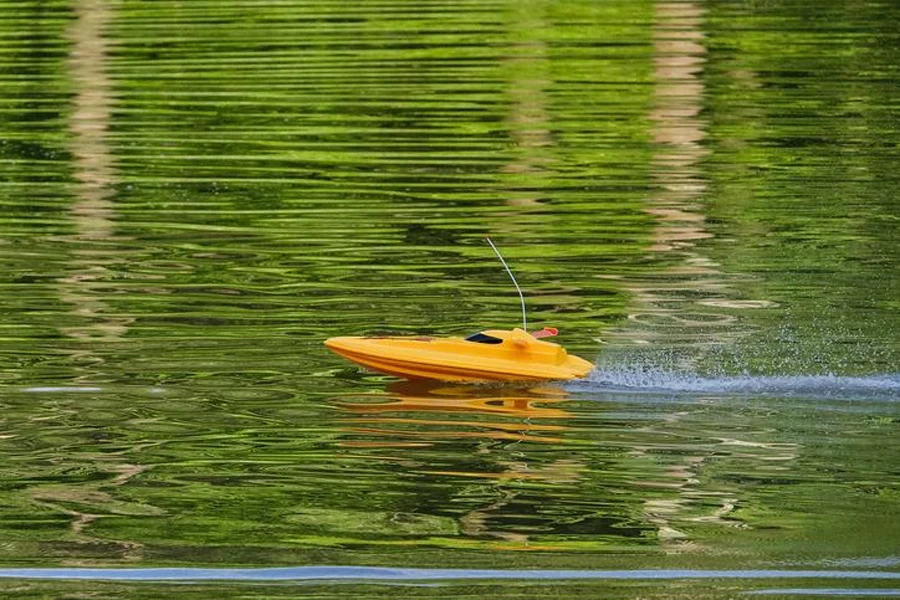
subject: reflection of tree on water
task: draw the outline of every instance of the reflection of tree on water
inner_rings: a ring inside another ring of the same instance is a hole
[[[703,145],[707,125],[701,116],[706,88],[701,77],[706,58],[703,28],[704,9],[694,2],[657,2],[653,30],[655,78],[655,102],[649,115],[652,140],[656,149],[652,165],[656,191],[648,200],[646,211],[657,219],[648,250],[660,256],[665,267],[658,274],[623,282],[632,295],[628,324],[614,334],[614,348],[605,359],[612,368],[642,369],[695,372],[706,349],[730,342],[740,334],[733,310],[759,308],[766,304],[733,301],[728,276],[698,246],[699,241],[713,237],[706,227],[702,201],[707,185],[699,164],[707,152]],[[706,453],[691,453],[675,464],[668,464],[662,477],[633,482],[648,489],[670,490],[676,494],[644,500],[644,517],[657,527],[659,539],[687,549],[689,536],[676,524],[696,522],[735,525],[730,516],[738,501],[733,490],[702,490],[700,474],[708,458]],[[654,448],[637,445],[630,451],[635,459],[655,461]],[[674,411],[667,420],[674,428],[683,415]],[[704,514],[695,514],[696,505],[711,505]]]
[[[561,389],[551,387],[518,389],[467,387],[436,387],[402,383],[390,387],[387,396],[353,397],[336,401],[349,416],[344,419],[344,447],[394,449],[404,451],[404,471],[421,482],[414,511],[453,517],[463,537],[495,539],[515,547],[563,549],[583,543],[608,544],[614,539],[628,538],[640,544],[652,527],[633,522],[628,513],[633,500],[614,499],[610,489],[616,482],[590,476],[584,440],[578,439],[567,421],[573,415],[560,405],[567,397]],[[575,541],[564,536],[589,536]],[[582,502],[572,502],[573,497],[584,497]]]
[[[115,175],[107,136],[113,107],[112,84],[107,74],[108,49],[104,31],[111,18],[110,9],[103,0],[83,0],[75,4],[77,17],[68,32],[73,44],[68,63],[69,70],[75,90],[73,111],[70,119],[71,145],[77,182],[75,199],[69,213],[76,230],[70,238],[71,246],[70,274],[59,282],[60,293],[63,300],[73,306],[73,314],[77,317],[76,324],[62,328],[63,334],[76,339],[118,340],[127,330],[130,319],[106,316],[107,306],[102,297],[105,291],[97,284],[109,276],[109,265],[116,255],[110,243],[114,241],[114,209],[111,199]],[[74,353],[77,359],[92,362],[101,360],[80,349]]]
[[[695,301],[721,295],[723,285],[716,265],[696,248],[697,241],[710,237],[700,203],[706,185],[698,164],[706,152],[701,144],[705,136],[705,125],[699,114],[702,107],[704,88],[700,75],[705,60],[701,29],[702,9],[692,3],[659,2],[656,6],[656,19],[653,30],[655,76],[656,80],[655,102],[650,114],[651,134],[656,150],[652,167],[657,191],[649,198],[646,211],[657,219],[648,250],[678,260],[655,277],[625,283],[633,297],[629,326],[619,332],[621,338],[639,344],[668,343],[700,343],[718,341],[730,319],[725,315],[699,309]]]
[[[508,94],[510,104],[507,119],[510,137],[515,149],[514,159],[503,167],[503,172],[514,176],[512,188],[504,186],[501,192],[509,205],[522,208],[534,206],[541,200],[540,193],[532,190],[551,184],[554,156],[553,140],[550,131],[550,117],[547,107],[549,103],[546,90],[552,84],[546,43],[540,36],[548,27],[544,12],[544,5],[516,4],[509,22],[515,41],[508,48],[504,64],[509,75]]]
[[[627,333],[637,343],[681,343],[700,344],[720,341],[731,321],[729,316],[698,309],[697,299],[718,298],[724,288],[716,265],[696,250],[697,241],[710,237],[704,226],[705,219],[699,203],[706,186],[697,164],[706,152],[701,143],[705,136],[705,125],[699,116],[705,89],[700,76],[705,58],[702,28],[703,10],[693,2],[657,2],[653,34],[656,87],[656,103],[650,114],[652,139],[658,149],[652,166],[659,191],[649,199],[647,211],[658,219],[650,251],[679,256],[679,261],[660,275],[659,280],[632,283],[627,286],[633,294],[634,307],[629,316],[632,324]],[[686,456],[681,464],[670,466],[667,475],[658,482],[639,482],[643,485],[678,490],[677,497],[645,500],[644,511],[646,518],[657,526],[661,541],[685,542],[688,536],[672,524],[680,515],[691,489],[698,483],[698,472],[706,456]],[[724,507],[734,507],[734,498],[724,498],[720,512],[725,515]],[[635,457],[643,457],[648,449],[634,448]],[[677,421],[679,415],[675,413],[670,418]]]
[[[705,348],[728,343],[743,334],[736,320],[736,311],[765,307],[767,303],[735,300],[730,276],[720,271],[718,264],[706,256],[698,243],[713,236],[706,225],[702,199],[708,185],[700,164],[707,151],[703,144],[706,137],[706,123],[701,115],[706,91],[702,75],[707,53],[703,43],[703,9],[694,2],[657,2],[653,31],[655,78],[655,102],[649,114],[652,140],[656,149],[652,166],[656,192],[648,198],[646,211],[657,219],[649,248],[663,266],[658,273],[641,278],[629,278],[623,285],[633,294],[628,324],[610,336],[618,349],[627,356],[629,344],[640,360],[649,360],[644,349],[683,347],[691,349],[682,356],[686,363],[658,365],[673,369],[694,369]]]
[[[75,5],[76,16],[67,33],[72,44],[67,64],[74,91],[73,106],[69,122],[70,146],[74,162],[75,196],[68,214],[75,230],[66,240],[71,248],[68,263],[69,274],[57,282],[60,298],[72,307],[73,324],[60,327],[60,332],[78,344],[63,350],[82,375],[74,379],[78,382],[91,382],[96,366],[104,361],[89,345],[92,341],[118,341],[126,332],[131,319],[107,316],[108,310],[103,283],[110,273],[109,265],[115,258],[114,210],[111,200],[115,175],[107,136],[113,107],[112,84],[106,72],[108,53],[105,29],[112,16],[109,7],[104,0],[79,0]],[[88,483],[39,483],[28,488],[29,501],[71,517],[70,534],[76,545],[75,554],[81,554],[86,543],[100,548],[115,547],[120,557],[130,560],[140,559],[141,547],[138,543],[94,537],[89,530],[91,524],[107,515],[160,514],[155,508],[118,500],[107,491],[124,485],[132,478],[144,471],[145,467],[117,461],[115,455],[91,455],[92,468],[101,474]],[[67,542],[61,542],[56,550],[65,554]]]

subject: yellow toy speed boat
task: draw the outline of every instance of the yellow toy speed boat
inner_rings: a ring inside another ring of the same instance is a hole
[[[561,346],[539,339],[556,335],[557,329],[546,328],[533,334],[527,333],[527,320],[524,297],[510,269],[492,241],[487,239],[511,278],[522,301],[523,329],[503,330],[486,330],[465,338],[411,337],[380,336],[374,337],[337,337],[326,340],[325,345],[337,354],[372,370],[409,379],[431,379],[454,382],[561,380],[579,378],[587,375],[594,366],[589,362],[576,356],[569,356]]]
[[[457,337],[335,337],[324,342],[331,350],[360,365],[379,372],[411,379],[432,379],[456,382],[562,380],[585,377],[593,367],[592,363],[575,356],[571,356],[559,345],[537,338],[555,334],[555,330],[546,329],[533,335],[517,328],[513,330],[486,330],[465,338]]]

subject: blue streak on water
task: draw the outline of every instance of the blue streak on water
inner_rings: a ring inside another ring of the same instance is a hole
[[[686,394],[714,394],[862,399],[900,400],[900,374],[887,374],[863,376],[811,375],[760,376],[750,375],[722,376],[704,376],[637,366],[595,370],[585,379],[566,385],[570,391],[585,392],[660,392]]]
[[[99,392],[103,391],[103,388],[95,386],[34,386],[22,390],[23,392],[32,393],[84,393]]]
[[[0,578],[154,581],[234,580],[251,581],[323,580],[390,580],[394,581],[455,580],[585,580],[666,580],[689,579],[783,579],[787,578],[832,579],[875,579],[900,580],[900,572],[857,570],[655,570],[504,570],[478,569],[431,569],[332,566],[306,567],[252,568],[38,568],[0,569]]]
[[[781,596],[786,595],[809,596],[851,596],[855,597],[864,596],[880,597],[895,596],[900,596],[900,590],[890,589],[872,589],[818,588],[783,588],[777,589],[755,590],[744,592],[747,595],[776,595]]]
[[[117,385],[113,387],[89,386],[34,386],[20,389],[23,393],[54,394],[60,394],[105,393],[126,390],[131,393],[161,394],[166,392],[166,388],[154,387],[133,387]]]

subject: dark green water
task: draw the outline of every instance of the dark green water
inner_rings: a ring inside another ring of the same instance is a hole
[[[185,597],[428,595],[525,597],[550,593],[655,597],[896,593],[900,561],[900,315],[897,80],[900,75],[900,11],[893,2],[518,1],[400,2],[262,1],[6,0],[0,11],[0,570],[0,593],[31,597],[89,593],[156,597],[172,589],[162,582],[46,581],[36,567],[83,568],[346,566],[625,572],[625,578],[460,581],[455,571],[421,588],[419,571],[388,584],[364,570],[351,583],[286,585],[260,571],[254,583],[205,582],[176,588]],[[599,365],[586,381],[519,388],[421,386],[364,373],[323,348],[326,337],[384,332],[454,335],[519,323],[519,299],[485,242],[488,234],[500,245],[526,291],[531,323],[559,327],[561,344]]]

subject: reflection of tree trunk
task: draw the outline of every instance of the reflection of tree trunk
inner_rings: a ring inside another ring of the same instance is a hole
[[[525,534],[507,531],[500,531],[491,527],[489,520],[497,513],[502,514],[503,509],[515,499],[518,494],[510,489],[498,488],[499,493],[503,496],[495,502],[487,506],[468,512],[459,519],[461,534],[471,537],[491,536],[505,541],[524,545],[528,545],[528,538]]]
[[[666,316],[683,319],[685,314],[672,316],[671,312],[682,312],[693,291],[709,292],[699,274],[715,273],[715,267],[693,250],[695,242],[709,236],[704,229],[704,217],[696,203],[706,187],[696,165],[703,156],[704,122],[699,118],[705,87],[698,75],[705,61],[705,49],[702,45],[702,10],[692,2],[662,2],[657,3],[653,30],[656,102],[649,116],[652,123],[651,135],[657,149],[653,163],[653,172],[659,191],[650,199],[647,211],[658,219],[651,250],[658,252],[680,252],[684,258],[676,268],[679,277],[674,282],[632,287],[637,312],[630,316],[639,322],[642,312],[647,322],[664,322]],[[675,542],[684,550],[689,543],[686,536],[670,522],[680,514],[683,497],[680,492],[678,497],[670,500],[649,499],[644,506],[645,517],[657,527],[660,541],[665,544]],[[669,477],[662,485],[674,485],[681,492],[697,479],[696,469],[703,461],[703,457],[686,457],[683,463],[668,472]],[[690,322],[680,321],[680,325],[690,327]]]
[[[646,211],[658,220],[652,234],[651,251],[678,258],[677,263],[659,275],[643,281],[631,281],[625,286],[633,295],[629,327],[617,333],[624,341],[647,345],[653,342],[703,344],[723,341],[733,320],[730,315],[710,311],[704,301],[721,296],[725,287],[715,263],[701,254],[695,246],[698,241],[713,236],[706,229],[700,201],[706,187],[699,163],[706,153],[702,143],[706,135],[704,122],[700,115],[706,88],[700,76],[705,60],[702,26],[703,9],[693,2],[659,1],[656,6],[653,30],[655,87],[655,103],[650,112],[651,134],[656,150],[652,165],[657,192],[649,198]]]
[[[71,149],[75,159],[75,175],[79,182],[76,203],[71,210],[81,239],[104,239],[111,235],[111,221],[110,185],[113,181],[113,172],[106,138],[112,105],[109,80],[106,73],[107,48],[103,32],[111,14],[103,0],[82,0],[75,5],[77,18],[68,32],[73,45],[68,63],[75,90],[74,106],[70,126],[72,137]]]
[[[512,141],[515,146],[513,160],[504,167],[504,172],[516,176],[515,184],[506,193],[508,204],[523,207],[532,206],[540,199],[536,191],[515,190],[519,187],[535,188],[547,175],[547,170],[553,163],[552,149],[553,141],[549,128],[546,89],[552,82],[548,69],[547,46],[540,36],[548,27],[542,12],[542,6],[526,4],[513,8],[515,12],[510,21],[516,42],[509,47],[509,55],[503,60],[510,76],[508,91],[510,106],[507,120]]]
[[[701,143],[705,136],[704,123],[698,116],[702,107],[704,84],[698,76],[705,61],[705,48],[700,44],[704,36],[700,30],[702,10],[692,3],[672,2],[657,3],[654,30],[656,103],[649,116],[653,126],[651,132],[657,150],[652,169],[661,191],[650,199],[651,205],[647,210],[659,219],[654,235],[654,251],[684,250],[689,252],[695,241],[709,236],[704,229],[704,217],[695,203],[706,188],[696,165],[705,153]],[[688,258],[695,258],[696,254],[690,253]]]
[[[72,312],[81,320],[90,320],[89,324],[62,328],[63,333],[73,338],[90,338],[117,339],[126,331],[127,320],[103,317],[107,307],[100,298],[102,294],[93,283],[105,279],[110,252],[97,244],[111,240],[113,233],[113,207],[110,198],[115,177],[107,137],[112,108],[111,84],[106,72],[108,50],[104,30],[112,15],[105,0],[79,0],[75,5],[76,19],[67,33],[72,45],[68,65],[75,92],[73,109],[70,120],[71,148],[74,159],[76,194],[70,213],[75,230],[70,239],[73,248],[70,263],[71,274],[60,281],[61,298],[74,307]]]
[[[107,266],[113,258],[114,232],[112,194],[115,175],[107,137],[113,104],[110,81],[106,72],[108,50],[104,31],[112,14],[105,0],[76,0],[74,6],[76,17],[66,34],[72,44],[67,64],[74,92],[73,105],[69,126],[76,184],[70,216],[74,231],[66,240],[71,248],[68,264],[69,275],[58,281],[60,299],[70,305],[77,324],[59,328],[64,335],[80,340],[118,340],[126,331],[130,320],[107,317],[107,304],[101,300],[104,290],[96,284],[107,279]],[[71,539],[79,544],[95,544],[104,548],[115,545],[122,560],[139,560],[143,557],[140,543],[94,536],[88,530],[94,523],[108,515],[159,515],[163,512],[152,506],[118,500],[109,489],[122,486],[145,470],[143,466],[115,462],[115,456],[95,455],[92,460],[103,465],[98,470],[117,476],[80,485],[37,485],[30,490],[31,501],[71,517]],[[68,350],[72,363],[83,369],[85,365],[102,363],[103,359],[86,346]],[[91,376],[86,373],[75,380],[81,381]]]
[[[694,345],[723,342],[734,325],[730,315],[712,312],[709,307],[726,303],[715,299],[726,293],[727,286],[715,263],[704,256],[696,247],[698,241],[713,236],[705,229],[705,219],[700,202],[706,186],[699,164],[706,152],[702,144],[705,137],[705,124],[700,114],[706,89],[701,77],[706,51],[703,45],[703,9],[693,2],[661,0],[656,5],[653,31],[656,102],[650,113],[651,133],[656,150],[652,165],[657,191],[648,201],[647,212],[658,220],[652,238],[651,251],[679,257],[676,264],[661,274],[657,281],[633,282],[627,286],[633,295],[633,307],[630,315],[631,329],[624,333],[636,343],[688,343]],[[680,464],[669,465],[663,477],[657,481],[643,480],[634,484],[676,492],[676,498],[649,498],[644,504],[644,517],[656,526],[660,542],[683,551],[697,547],[678,526],[688,507],[713,498],[721,506],[710,515],[689,520],[732,525],[737,523],[727,517],[738,501],[727,493],[697,489],[706,455],[684,457]],[[681,418],[677,412],[668,417],[673,422]],[[636,455],[645,454],[641,448],[635,448]]]
[[[110,489],[125,485],[134,477],[145,471],[147,468],[126,463],[106,466],[102,471],[104,475],[117,474],[113,479],[101,479],[79,485],[51,484],[36,485],[30,488],[28,494],[31,501],[43,507],[66,515],[71,518],[70,527],[71,540],[79,544],[96,545],[107,548],[114,544],[119,549],[119,558],[129,561],[137,561],[143,558],[143,547],[142,543],[94,536],[87,530],[96,522],[112,515],[145,516],[159,516],[164,514],[163,510],[150,505],[119,500],[109,493]]]

